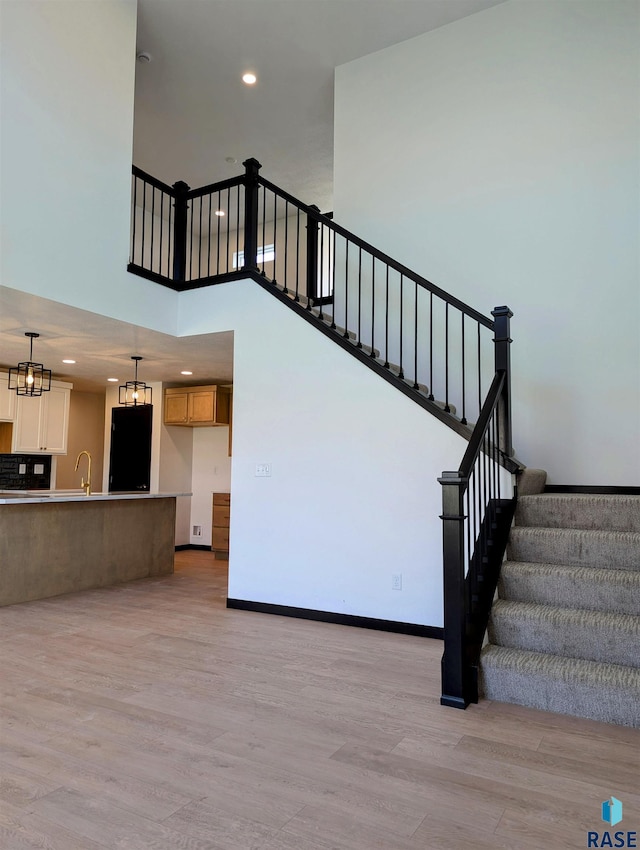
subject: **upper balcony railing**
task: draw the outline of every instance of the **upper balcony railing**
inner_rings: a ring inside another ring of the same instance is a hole
[[[417,401],[439,403],[432,411],[468,436],[467,423],[476,421],[494,375],[494,322],[334,222],[316,207],[305,204],[262,177],[256,159],[248,159],[243,175],[193,190],[182,181],[170,186],[133,166],[130,271],[179,291],[254,276],[272,283],[298,303],[317,308],[321,320],[327,312],[330,326],[341,328],[345,338],[370,357],[385,375],[392,373],[413,390]]]

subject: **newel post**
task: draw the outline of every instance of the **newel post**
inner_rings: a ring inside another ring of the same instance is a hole
[[[468,481],[457,472],[446,472],[438,479],[442,487],[443,552],[444,628],[444,652],[442,660],[442,685],[441,704],[463,709],[471,702],[477,700],[470,669],[467,660],[466,629],[467,613],[466,609],[467,599],[465,584],[464,494]]]
[[[181,283],[185,281],[186,277],[187,243],[187,229],[188,207],[187,194],[191,188],[183,181],[179,181],[173,184],[174,194],[174,220],[173,235],[174,239],[173,262],[173,280]]]
[[[318,296],[318,239],[319,221],[313,217],[313,213],[320,214],[320,210],[316,205],[311,205],[307,214],[307,223],[306,227],[307,231],[306,247],[307,261],[307,289],[306,294],[308,299],[307,309],[311,309],[312,305],[312,299],[315,300]]]
[[[511,372],[510,347],[512,340],[510,336],[510,320],[513,314],[507,306],[495,307],[492,313],[494,320],[495,368],[496,372],[505,371],[505,381],[501,399],[500,422],[501,429],[500,442],[500,450],[509,457],[513,456],[511,408]]]
[[[245,175],[244,179],[245,191],[244,226],[244,261],[243,270],[253,272],[258,271],[257,259],[258,249],[258,200],[259,184],[258,180],[261,164],[254,158],[249,158],[243,164],[245,168]]]

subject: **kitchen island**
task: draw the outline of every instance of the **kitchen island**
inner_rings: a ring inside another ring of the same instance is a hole
[[[98,493],[86,496],[82,491],[26,491],[16,492],[2,491],[0,495],[0,606],[45,598],[75,591],[109,586],[141,578],[170,574],[174,565],[176,497],[191,495],[187,493]]]

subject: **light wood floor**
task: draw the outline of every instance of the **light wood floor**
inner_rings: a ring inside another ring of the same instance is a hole
[[[0,609],[2,712],[0,730],[0,846],[4,850],[149,850],[386,850],[584,848],[587,830],[601,830],[600,805],[612,794],[624,802],[624,822],[617,828],[640,829],[640,732],[494,703],[484,703],[462,712],[438,705],[441,642],[225,609],[226,565],[205,552],[178,553],[175,575]]]

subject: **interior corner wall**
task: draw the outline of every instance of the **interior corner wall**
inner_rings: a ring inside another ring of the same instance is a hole
[[[176,293],[126,273],[129,252],[137,0],[55,0],[22,0],[0,3],[0,89],[2,120],[0,124],[0,190],[3,207],[0,284],[168,333],[175,333]]]
[[[251,280],[188,291],[180,295],[179,332],[184,335],[234,330],[234,393],[229,582],[230,598],[442,627],[442,567],[441,488],[437,480],[444,469],[457,469],[467,442],[275,299]],[[258,464],[270,464],[270,477],[255,476]],[[392,589],[392,574],[402,573],[402,591]]]
[[[528,465],[547,469],[550,484],[635,485],[640,484],[640,293],[638,223],[640,219],[639,122],[639,5],[625,0],[553,0],[512,0],[343,66],[336,70],[334,210],[337,221],[485,314],[502,303],[513,309],[512,334],[514,444],[519,458]]]
[[[72,390],[70,396],[69,423],[67,453],[57,457],[55,487],[62,489],[74,489],[80,487],[82,477],[87,475],[86,458],[81,461],[81,469],[77,471],[74,468],[79,453],[84,450],[89,451],[92,458],[92,492],[101,491],[101,474],[103,467],[105,409],[105,393],[83,392]]]

